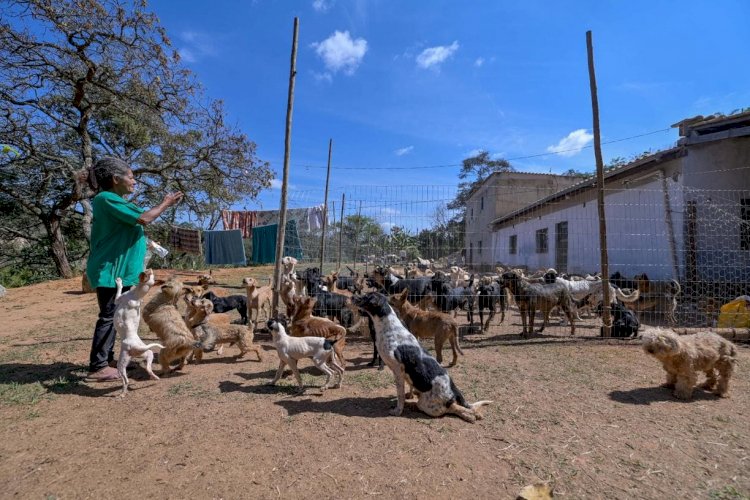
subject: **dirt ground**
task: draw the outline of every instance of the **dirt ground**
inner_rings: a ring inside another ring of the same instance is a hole
[[[120,382],[94,384],[83,382],[97,309],[95,296],[80,294],[80,278],[13,289],[0,302],[0,419],[0,498],[494,498],[513,498],[523,486],[540,480],[551,483],[558,498],[747,498],[750,488],[750,350],[743,344],[729,399],[721,399],[699,390],[691,403],[676,400],[661,386],[665,375],[657,362],[643,353],[637,340],[601,340],[593,319],[582,325],[574,339],[559,325],[529,340],[519,339],[520,319],[513,311],[501,325],[498,317],[488,333],[468,335],[461,340],[464,354],[450,373],[469,401],[492,399],[494,404],[485,408],[485,420],[472,425],[454,417],[432,419],[408,406],[401,418],[387,415],[396,398],[391,373],[365,366],[372,354],[369,339],[351,337],[346,350],[349,362],[343,388],[319,394],[323,379],[309,361],[302,361],[304,382],[312,386],[302,395],[294,395],[291,376],[276,387],[266,386],[279,362],[266,333],[255,334],[265,353],[262,363],[251,354],[236,362],[234,346],[159,381],[148,380],[142,367],[132,371],[133,388],[126,398],[119,398]],[[239,286],[243,275],[268,276],[268,267],[215,271],[224,293],[243,293]],[[147,340],[156,338],[143,326],[140,334]]]

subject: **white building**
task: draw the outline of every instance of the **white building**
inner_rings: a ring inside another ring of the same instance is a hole
[[[681,137],[676,147],[643,158],[605,174],[605,206],[609,263],[610,272],[619,271],[628,277],[645,271],[651,279],[674,278],[691,281],[747,283],[750,279],[750,112],[724,117],[695,118],[678,123]],[[553,268],[572,273],[592,273],[600,270],[599,224],[595,179],[589,179],[548,196],[492,221],[492,255],[496,264],[533,269]]]

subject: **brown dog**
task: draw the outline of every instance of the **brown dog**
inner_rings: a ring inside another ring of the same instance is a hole
[[[183,285],[179,280],[171,279],[161,286],[160,293],[149,302],[143,309],[142,317],[151,330],[155,333],[164,347],[159,353],[159,362],[162,368],[162,376],[171,373],[170,362],[179,361],[178,369],[184,368],[187,356],[192,353],[197,340],[183,318],[176,306],[178,300],[183,294]]]
[[[271,313],[273,290],[272,286],[259,286],[256,279],[249,277],[245,277],[242,281],[246,288],[247,296],[247,309],[248,323],[254,332],[259,320],[261,310],[265,310],[267,319],[271,318]]]
[[[199,340],[195,350],[196,361],[201,362],[203,352],[213,351],[218,345],[227,344],[237,345],[240,351],[238,358],[242,357],[249,351],[254,351],[258,357],[258,361],[262,361],[262,353],[260,347],[253,344],[253,334],[245,325],[229,324],[219,325],[210,323],[209,319],[213,311],[213,304],[210,299],[200,298],[192,298],[190,305],[192,313],[189,319],[189,325],[192,329],[193,333]]]
[[[539,332],[543,331],[548,322],[550,311],[558,306],[562,309],[571,325],[571,335],[575,335],[574,318],[572,312],[573,304],[571,295],[567,288],[559,283],[546,284],[542,283],[530,283],[514,272],[507,272],[502,275],[502,285],[510,290],[519,309],[523,325],[522,338],[534,333],[534,319],[537,308],[541,310],[544,316],[544,322]]]
[[[453,359],[449,366],[453,366],[457,363],[458,353],[464,355],[458,343],[458,325],[455,319],[449,315],[436,311],[425,311],[409,303],[407,299],[408,289],[399,294],[389,296],[389,303],[393,306],[408,330],[418,339],[434,337],[435,344],[436,360],[442,364],[442,348],[445,341],[449,340],[453,354]]]
[[[343,354],[343,350],[345,346],[346,329],[342,326],[335,323],[331,320],[324,318],[313,316],[312,312],[317,299],[313,297],[296,296],[295,299],[295,313],[293,317],[290,330],[293,337],[304,337],[309,336],[322,337],[333,343],[334,350],[339,359],[342,366],[345,366],[345,359]]]

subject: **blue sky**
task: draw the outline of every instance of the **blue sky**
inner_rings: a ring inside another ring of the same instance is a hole
[[[210,97],[224,100],[231,121],[237,123],[258,146],[258,153],[281,177],[293,18],[300,18],[291,156],[292,206],[321,203],[329,138],[333,139],[332,195],[362,186],[455,186],[461,160],[484,148],[497,157],[508,158],[517,170],[555,173],[569,169],[594,170],[593,148],[542,156],[537,155],[591,145],[592,123],[585,40],[586,30],[593,31],[603,142],[648,135],[603,145],[604,160],[672,146],[678,134],[670,125],[684,118],[750,106],[750,29],[750,1],[616,2],[588,1],[555,2],[525,1],[422,2],[317,0],[296,1],[156,0],[148,5],[159,17],[186,66],[195,72]],[[278,208],[278,188],[264,192],[257,201],[238,204],[247,208]]]

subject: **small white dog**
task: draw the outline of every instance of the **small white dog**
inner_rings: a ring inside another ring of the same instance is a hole
[[[122,396],[124,397],[127,392],[129,383],[126,370],[131,358],[144,356],[146,360],[146,369],[151,379],[157,380],[160,378],[152,372],[153,353],[150,349],[154,347],[164,348],[160,343],[145,344],[138,335],[138,331],[141,315],[141,302],[155,282],[153,271],[149,269],[140,274],[138,284],[126,293],[122,293],[122,281],[119,277],[115,279],[117,288],[115,299],[116,308],[113,319],[115,330],[121,337],[120,353],[117,365],[117,369],[121,377],[123,385]]]
[[[338,381],[332,388],[339,388],[343,380],[344,368],[338,364],[334,355],[333,343],[323,337],[292,337],[287,335],[283,325],[274,320],[268,320],[267,325],[272,334],[273,344],[277,351],[280,361],[279,367],[275,376],[268,384],[275,385],[282,375],[285,365],[289,365],[299,386],[299,391],[303,392],[304,388],[297,366],[297,361],[303,358],[311,358],[314,364],[326,374],[326,381],[320,390],[325,391],[328,387],[334,371],[338,374]],[[326,362],[330,362],[333,372],[328,366]]]

